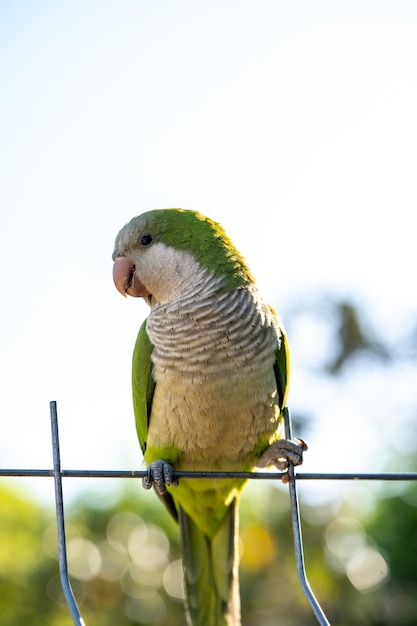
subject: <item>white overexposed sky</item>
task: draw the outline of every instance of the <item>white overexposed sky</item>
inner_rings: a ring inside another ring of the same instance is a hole
[[[130,360],[137,329],[148,311],[145,302],[121,298],[113,286],[111,253],[117,231],[134,215],[150,209],[176,206],[198,210],[221,222],[246,257],[266,297],[280,312],[307,293],[348,294],[367,307],[384,336],[394,339],[399,328],[409,325],[416,313],[417,103],[417,3],[413,0],[296,1],[266,0],[177,1],[97,0],[64,2],[0,1],[0,181],[2,322],[0,328],[1,415],[0,460],[1,467],[51,468],[49,400],[58,400],[63,468],[128,469],[141,466],[130,397]],[[348,451],[357,448],[358,429],[365,439],[387,414],[386,382],[377,377],[369,389],[360,389],[360,373],[352,379],[351,401],[340,403],[337,386],[323,399],[295,362],[291,404],[321,415],[306,464],[305,471],[373,469]],[[390,376],[391,395],[411,393],[411,376]],[[320,443],[342,432],[346,450],[333,450],[325,460]],[[301,347],[292,351],[311,361],[318,339],[305,333]],[[364,411],[375,416],[367,432],[359,412]],[[46,481],[24,484],[42,492]]]

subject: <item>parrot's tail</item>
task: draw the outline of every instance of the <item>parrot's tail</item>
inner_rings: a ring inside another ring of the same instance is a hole
[[[191,518],[179,507],[179,519],[182,537],[186,602],[189,623],[193,626],[240,626],[240,604],[238,574],[238,544],[239,540],[238,525],[238,503],[235,498],[229,508],[225,518],[214,535],[210,537],[202,532]]]

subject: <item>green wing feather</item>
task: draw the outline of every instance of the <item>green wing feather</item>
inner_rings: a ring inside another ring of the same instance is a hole
[[[147,439],[152,403],[155,387],[155,382],[152,375],[152,362],[151,357],[154,347],[150,340],[146,330],[146,319],[140,328],[135,345],[132,362],[132,380],[133,402],[137,433],[142,452],[144,455],[147,447]],[[178,521],[178,513],[171,494],[167,493],[163,495],[158,495],[175,520]]]
[[[289,388],[290,362],[288,342],[286,334],[282,324],[278,319],[278,325],[281,335],[275,361],[274,367],[278,393],[279,397],[279,404],[281,412],[286,405]]]
[[[153,395],[155,387],[155,383],[152,376],[152,364],[151,357],[154,347],[150,340],[146,330],[146,319],[140,328],[135,345],[132,362],[132,380],[133,402],[137,432],[141,448],[144,455],[146,449],[148,429]]]

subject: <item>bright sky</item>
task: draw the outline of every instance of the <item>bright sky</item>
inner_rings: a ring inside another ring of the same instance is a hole
[[[148,311],[145,302],[122,299],[113,286],[111,253],[117,231],[134,215],[152,208],[176,206],[198,210],[221,222],[249,262],[266,298],[281,312],[307,292],[347,293],[364,304],[388,336],[395,336],[396,327],[408,323],[417,310],[415,235],[417,151],[417,5],[414,0],[315,2],[216,0],[209,2],[132,1],[0,2],[0,106],[2,262],[0,269],[3,299],[0,333],[1,412],[0,463],[3,467],[51,468],[49,400],[58,400],[63,468],[127,469],[140,466],[130,397],[130,360],[137,329]],[[336,419],[351,419],[355,404],[338,406],[336,390],[313,442],[341,429]],[[357,470],[339,450],[324,464],[319,445],[311,453],[305,471]],[[309,406],[308,385],[301,374],[293,379],[292,404],[303,407]],[[367,392],[378,399],[372,410],[384,406],[383,381]],[[309,352],[307,334],[301,351],[295,349],[292,357]],[[354,438],[354,426],[343,435]]]

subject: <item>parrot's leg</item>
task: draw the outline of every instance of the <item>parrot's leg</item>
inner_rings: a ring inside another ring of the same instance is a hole
[[[293,440],[282,439],[275,442],[268,447],[262,454],[255,466],[262,468],[274,465],[280,470],[285,470],[288,468],[288,464],[299,465],[303,463],[303,452],[307,450],[308,446],[302,439],[296,438],[293,442]]]
[[[156,460],[150,464],[147,470],[147,475],[142,480],[142,484],[145,489],[151,489],[153,485],[158,494],[162,496],[167,493],[166,485],[177,486],[179,481],[173,478],[173,469],[171,465],[162,460]]]

